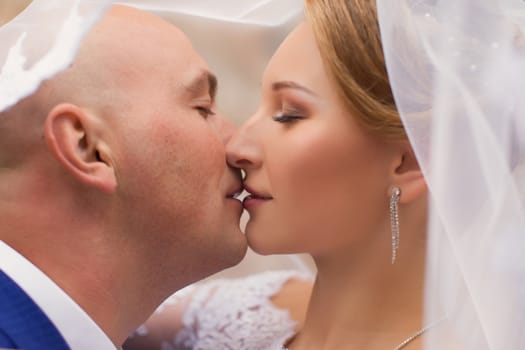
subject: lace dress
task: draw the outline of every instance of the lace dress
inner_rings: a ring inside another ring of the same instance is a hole
[[[282,349],[282,344],[294,335],[296,322],[292,320],[287,310],[277,308],[271,300],[282,288],[286,282],[292,279],[310,280],[310,277],[297,271],[270,271],[245,278],[232,280],[215,280],[179,293],[170,298],[158,309],[156,313],[162,313],[169,309],[169,305],[179,302],[186,295],[191,294],[190,300],[182,315],[182,326],[170,339],[159,342],[158,349],[163,350],[275,350]],[[134,333],[133,337],[147,336],[148,332],[147,326],[143,326]]]

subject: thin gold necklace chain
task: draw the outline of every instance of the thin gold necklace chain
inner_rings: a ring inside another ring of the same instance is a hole
[[[445,318],[444,318],[437,321],[422,328],[418,331],[403,341],[392,350],[398,350],[402,349],[408,345],[410,343],[419,337],[427,331],[432,328],[436,326],[443,321],[444,321]],[[286,346],[282,345],[280,350],[289,350]]]

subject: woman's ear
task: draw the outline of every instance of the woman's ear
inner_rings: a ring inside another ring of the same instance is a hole
[[[394,172],[393,179],[394,185],[400,188],[401,192],[400,199],[400,203],[407,203],[411,202],[427,192],[427,185],[415,155],[408,141],[403,143],[401,155]]]
[[[117,184],[114,168],[110,156],[110,150],[100,137],[103,124],[99,123],[82,109],[72,104],[64,103],[56,106],[47,114],[44,130],[44,137],[52,153],[62,166],[78,181],[83,184],[100,190],[107,193],[111,193],[115,191]]]

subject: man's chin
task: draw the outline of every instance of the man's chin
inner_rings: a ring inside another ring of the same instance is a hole
[[[224,250],[224,254],[222,254],[222,260],[221,264],[223,269],[229,268],[234,266],[238,264],[243,260],[246,255],[248,248],[248,244],[245,236],[240,229],[237,229],[229,232],[228,240],[228,244],[226,244],[226,238],[222,245]]]
[[[230,248],[231,253],[228,258],[228,262],[226,262],[231,266],[227,266],[229,267],[234,266],[238,264],[243,260],[246,255],[248,248],[248,243],[244,234],[239,228],[234,234],[235,238],[231,244],[231,250]]]
[[[195,278],[195,279],[192,283],[205,279],[218,273],[233,267],[239,264],[243,260],[246,255],[248,248],[248,246],[246,242],[243,237],[243,241],[237,242],[233,245],[226,247],[222,246],[223,250],[220,255],[215,257],[214,261],[209,262],[207,271],[201,271],[201,276],[191,276]]]

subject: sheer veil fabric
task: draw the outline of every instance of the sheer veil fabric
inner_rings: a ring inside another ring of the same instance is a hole
[[[389,74],[398,108],[428,183],[431,201],[426,288],[425,318],[428,324],[445,319],[441,326],[426,333],[425,349],[478,350],[525,349],[525,231],[524,203],[525,183],[525,78],[525,2],[521,0],[377,0],[383,42]],[[197,48],[218,74],[221,82],[219,105],[239,123],[256,108],[260,76],[266,62],[280,41],[302,16],[302,0],[224,0],[219,7],[216,0],[128,0],[118,2],[151,11],[175,23],[188,33]],[[35,0],[17,18],[0,28],[0,113],[36,90],[41,82],[67,67],[72,61],[83,36],[114,0]]]
[[[83,37],[88,30],[102,14],[109,4],[110,0],[35,0],[13,20],[0,28],[0,112],[16,104],[19,100],[32,94],[38,87],[42,81],[51,77],[68,66],[72,61]]]
[[[525,246],[524,190],[525,178],[525,100],[522,95],[525,90],[525,1],[515,0],[378,0],[378,11],[388,71],[399,111],[428,183],[431,199],[426,286],[425,320],[429,324],[444,318],[444,326],[438,331],[428,331],[425,349],[459,349],[480,350],[525,349],[525,256],[522,251]]]

